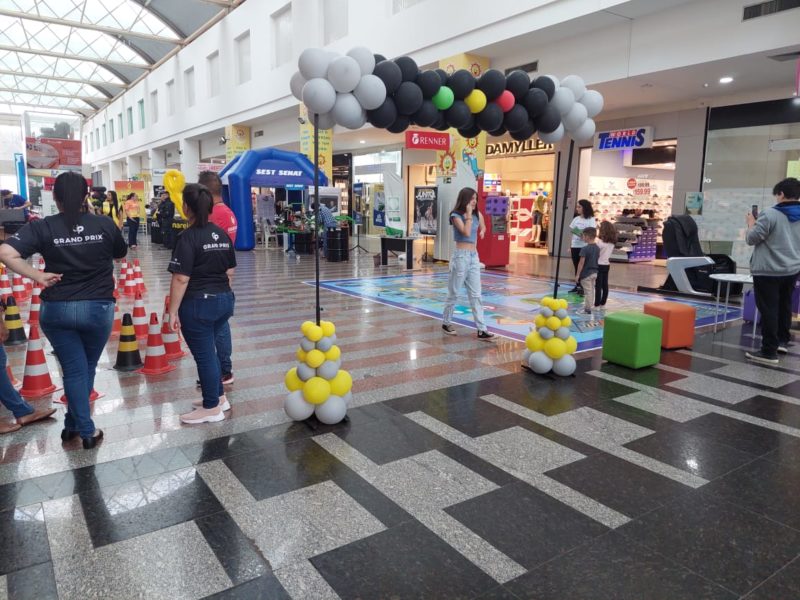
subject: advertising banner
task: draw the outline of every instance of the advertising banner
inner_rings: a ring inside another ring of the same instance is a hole
[[[616,150],[631,148],[636,149],[653,147],[653,127],[648,126],[644,127],[598,132],[595,137],[594,149],[599,151]]]
[[[414,223],[418,228],[421,235],[432,236],[437,236],[438,216],[437,186],[416,186],[414,189]]]
[[[251,148],[250,139],[250,127],[239,125],[230,125],[225,127],[226,149],[226,162],[230,162],[234,157],[250,149]]]
[[[313,164],[314,160],[314,133],[313,118],[309,116],[307,109],[302,102],[299,106],[301,122],[299,126],[300,130],[300,152],[306,156]],[[318,166],[321,171],[325,173],[326,177],[330,180],[332,176],[332,165],[333,129],[319,129],[319,161]]]
[[[139,199],[140,205],[140,218],[143,218],[146,213],[146,199],[145,197],[146,185],[145,181],[139,180],[123,180],[119,181],[115,181],[113,189],[118,194],[118,198],[121,204],[125,203],[127,196],[131,193],[136,193]]]
[[[373,225],[377,227],[386,227],[386,201],[384,187],[382,184],[375,184],[373,187]]]
[[[28,167],[32,169],[58,169],[71,170],[80,169],[82,164],[81,141],[64,139],[26,137],[26,155]]]

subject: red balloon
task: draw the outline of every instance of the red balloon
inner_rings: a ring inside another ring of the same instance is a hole
[[[508,90],[504,90],[498,98],[494,101],[502,110],[505,113],[511,110],[515,103],[515,98],[512,92]]]

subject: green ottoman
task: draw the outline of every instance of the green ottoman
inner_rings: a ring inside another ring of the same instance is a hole
[[[657,364],[660,360],[662,329],[662,320],[657,317],[634,311],[622,311],[606,315],[604,324],[602,357],[609,362],[636,369]]]

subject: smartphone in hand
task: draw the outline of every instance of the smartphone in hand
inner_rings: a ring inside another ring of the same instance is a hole
[[[753,216],[753,217],[757,219],[758,217],[759,208],[758,205],[755,204],[751,206],[751,213]]]

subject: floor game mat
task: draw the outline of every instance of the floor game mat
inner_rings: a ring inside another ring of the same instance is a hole
[[[324,289],[383,304],[435,319],[441,319],[447,294],[448,271],[428,273],[412,273],[397,275],[321,281],[320,285]],[[540,307],[539,300],[552,293],[553,280],[540,279],[488,272],[482,272],[482,293],[486,323],[490,331],[502,336],[520,341],[524,340]],[[696,327],[714,323],[715,304],[653,294],[644,294],[611,290],[605,311],[598,311],[591,316],[583,313],[583,297],[565,292],[573,285],[570,280],[561,285],[559,297],[568,299],[572,333],[578,341],[578,352],[601,347],[604,314],[624,310],[642,310],[644,303],[667,299],[695,306],[697,312]],[[455,308],[454,323],[474,328],[466,291],[462,290]],[[719,321],[741,318],[740,307],[730,307],[724,316],[724,306],[719,306]],[[311,285],[315,282],[304,282]]]

